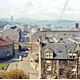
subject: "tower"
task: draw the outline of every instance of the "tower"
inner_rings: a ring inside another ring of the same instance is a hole
[[[13,23],[13,16],[11,16],[11,23]]]
[[[74,23],[74,28],[79,28],[79,23]]]

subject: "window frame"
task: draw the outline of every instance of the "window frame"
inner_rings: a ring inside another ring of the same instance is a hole
[[[7,52],[6,56],[10,56],[10,50],[8,48],[7,50],[6,54]]]
[[[68,57],[70,59],[77,59],[77,55],[76,52],[71,52],[69,52]],[[76,54],[75,58],[72,58],[74,57],[74,53]],[[71,58],[69,57],[71,56],[73,57]],[[72,55],[69,55],[70,54]]]
[[[53,52],[45,52],[45,58],[53,58]],[[48,57],[46,57],[46,53],[48,53]],[[52,53],[52,57],[50,57],[50,53]]]

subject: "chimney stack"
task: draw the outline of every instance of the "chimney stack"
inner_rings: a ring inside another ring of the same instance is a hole
[[[50,43],[54,43],[54,42],[53,38],[50,38]]]
[[[59,38],[61,39],[56,43],[65,43],[63,40],[63,38]]]
[[[73,43],[76,44],[76,41],[74,39]]]
[[[78,50],[80,50],[80,41],[79,39]]]

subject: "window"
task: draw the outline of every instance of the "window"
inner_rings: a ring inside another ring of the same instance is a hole
[[[8,57],[10,54],[7,54]]]
[[[9,53],[9,48],[7,51],[7,56],[11,55]]]
[[[69,53],[69,58],[72,59],[76,59],[77,57],[76,53]]]
[[[72,71],[76,71],[76,66],[77,65],[73,64],[71,72]]]
[[[49,53],[49,58],[52,58],[52,53]]]
[[[62,53],[59,49],[58,53]]]
[[[2,54],[3,58],[4,57],[4,53],[5,53],[3,49]]]
[[[47,71],[51,71],[51,63],[48,63],[47,66]]]
[[[9,49],[8,48],[7,53],[9,53]]]
[[[47,52],[45,54],[45,58],[53,58],[53,53],[49,52],[51,53]]]
[[[63,70],[65,69],[60,69],[60,75],[63,75]]]
[[[45,53],[45,57],[48,58],[48,53]]]

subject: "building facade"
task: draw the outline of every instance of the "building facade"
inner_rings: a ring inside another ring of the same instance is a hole
[[[39,67],[40,65],[39,74],[39,78],[46,79],[52,79],[56,77],[60,79],[63,78],[77,78],[78,75],[80,75],[80,43],[78,44],[73,43],[69,44],[64,43],[64,41],[61,41],[64,39],[59,39],[61,40],[56,43],[53,42],[55,41],[49,41],[51,42],[46,44],[44,43],[40,43],[40,50],[42,51],[39,51]]]
[[[13,57],[14,53],[14,43],[10,38],[6,37],[7,38],[0,38],[0,59],[6,59],[12,57]]]
[[[36,38],[38,41],[41,36],[43,42],[45,39],[45,34],[40,31],[37,31],[33,34],[31,34],[30,39],[31,42],[35,40]]]
[[[3,31],[2,36],[3,34],[3,38],[5,38],[7,36],[12,39],[17,40],[15,41],[20,41],[21,39],[21,33],[22,32],[18,31],[12,29],[8,29],[8,30]]]

